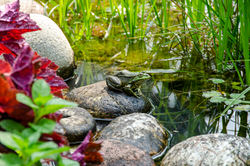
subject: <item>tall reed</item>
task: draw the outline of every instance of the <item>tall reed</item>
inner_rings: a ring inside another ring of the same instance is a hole
[[[190,33],[190,36],[196,48],[200,49],[202,45],[200,42],[204,36],[199,35],[199,30],[208,28],[206,36],[212,36],[213,47],[211,44],[211,48],[215,50],[216,56],[216,60],[217,70],[221,72],[226,71],[230,64],[233,66],[238,75],[240,81],[243,86],[244,84],[244,78],[246,84],[250,85],[250,66],[249,51],[250,25],[249,27],[250,14],[246,6],[250,4],[250,2],[246,0],[223,0],[225,1],[219,0],[184,0],[180,2],[183,4],[178,6],[182,8],[182,10],[185,16],[184,26],[188,28],[196,29],[196,33]],[[244,77],[241,73],[242,67],[242,62],[244,62],[244,67],[245,73]],[[178,4],[172,0],[172,1],[177,7]]]

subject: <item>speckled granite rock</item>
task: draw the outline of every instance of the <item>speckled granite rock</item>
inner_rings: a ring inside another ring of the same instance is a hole
[[[59,75],[65,78],[69,76],[73,73],[73,51],[67,39],[61,30],[54,21],[53,21],[49,18],[43,15],[37,14],[30,14],[31,19],[35,21],[42,30],[26,33],[23,35],[26,40],[26,42],[30,44],[31,48],[39,54],[40,56],[49,58],[51,60],[56,63],[59,67],[58,74]]]
[[[167,143],[167,135],[162,127],[154,117],[150,115],[143,113],[132,113],[134,114],[124,115],[119,117],[115,119],[107,126],[102,130],[98,136],[98,140],[103,139],[113,139],[128,143],[133,145],[147,152],[151,155],[152,155],[156,154],[161,151],[166,147]]]
[[[65,135],[68,139],[71,144],[78,143],[82,142],[89,130],[92,130],[92,132],[95,132],[96,128],[96,124],[93,118],[89,113],[89,112],[82,108],[76,107],[72,108],[64,108],[59,110],[58,113],[59,113],[63,114],[63,118],[60,121],[60,123],[65,130]]]
[[[208,135],[203,135],[192,137],[176,145],[169,150],[165,156],[162,161],[161,166],[198,166],[196,165],[203,166],[244,166],[249,164],[250,158],[250,140],[245,138],[234,136],[223,134],[206,134]]]
[[[32,13],[41,14],[45,14],[45,10],[44,10],[43,6],[42,6],[34,0],[20,0],[20,11],[24,12],[25,13]],[[0,0],[0,10],[4,9],[4,5],[7,4],[9,4],[17,0]]]
[[[126,95],[125,93],[119,92],[114,92],[108,89],[105,81],[100,81],[100,82],[74,89],[67,94],[67,98],[78,103],[80,107],[84,108],[90,112],[94,117],[103,118],[114,118],[119,116],[136,112],[149,112],[151,108],[151,107],[150,103],[146,102],[145,102],[143,98],[138,98],[131,96]]]
[[[102,147],[100,151],[103,156],[104,160],[104,162],[97,166],[154,166],[154,162],[149,154],[148,154],[142,150],[136,147],[117,140],[102,140]]]

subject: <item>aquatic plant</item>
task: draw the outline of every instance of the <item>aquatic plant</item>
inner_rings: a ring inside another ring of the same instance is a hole
[[[247,113],[248,110],[249,112],[250,105],[250,101],[245,101],[246,96],[244,95],[250,91],[250,87],[248,87],[240,93],[232,93],[228,94],[223,91],[219,90],[215,90],[203,92],[202,96],[206,98],[208,98],[211,103],[222,103],[226,104],[222,112],[217,115],[213,120],[212,118],[213,123],[219,123],[219,119],[221,118],[223,123],[228,123],[231,118],[232,114],[235,112],[239,112],[243,115],[241,120],[239,126],[239,130],[238,135],[246,137],[247,130],[249,130],[249,128],[247,124],[247,118],[244,118],[244,116],[248,116],[243,114]],[[217,79],[211,78],[213,79],[209,79],[215,84],[219,84],[224,82],[225,81],[221,79]],[[227,131],[225,126],[228,126],[223,124],[223,128],[222,132],[226,133]],[[228,113],[229,109],[234,110],[230,112],[232,113]]]
[[[61,153],[69,150],[67,139],[54,131],[55,125],[59,120],[63,116],[55,112],[59,109],[66,107],[78,106],[76,104],[62,99],[62,94],[61,90],[67,88],[67,86],[63,79],[56,75],[56,71],[59,67],[47,58],[43,58],[33,51],[22,36],[23,32],[24,33],[41,29],[30,19],[29,15],[19,12],[19,0],[18,0],[6,6],[6,11],[0,11],[0,55],[4,55],[4,60],[0,59],[0,125],[1,129],[0,134],[0,152],[9,153],[0,155],[0,165],[4,166],[15,165],[25,166],[41,164],[41,159],[57,161],[60,166],[69,165],[79,165],[78,160],[73,157],[72,160],[66,159],[72,157],[65,154],[62,157]],[[98,148],[88,145],[92,143],[88,134],[84,143],[88,146],[80,147],[81,151],[77,153],[82,154],[80,164],[85,165],[87,161],[83,155],[89,146],[94,148],[89,148],[98,154]],[[96,158],[90,162],[101,162],[102,158],[100,154],[98,159]]]
[[[191,34],[193,42],[197,44],[201,38],[197,35],[202,27],[206,28],[207,36],[212,38],[213,44],[211,47],[214,51],[216,55],[216,61],[217,69],[220,73],[226,70],[230,67],[228,66],[233,66],[238,75],[240,81],[243,86],[244,84],[244,79],[246,84],[250,85],[249,70],[250,72],[249,59],[249,41],[250,33],[249,31],[250,27],[249,23],[250,17],[249,11],[245,7],[250,5],[250,2],[244,0],[236,1],[232,0],[224,1],[217,0],[213,1],[208,0],[198,1],[193,1],[185,0],[182,6],[184,12],[187,9],[188,12],[186,14],[191,26],[190,28],[196,28],[196,34]],[[242,77],[241,70],[245,70],[245,73]],[[197,49],[201,49],[198,45]]]

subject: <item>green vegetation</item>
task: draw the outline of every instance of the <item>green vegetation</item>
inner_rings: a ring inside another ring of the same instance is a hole
[[[249,127],[246,123],[249,110],[249,104],[250,68],[249,49],[250,29],[250,11],[246,9],[250,4],[249,0],[131,0],[98,0],[94,1],[82,0],[39,0],[46,6],[49,16],[61,27],[68,38],[75,52],[77,61],[84,60],[88,62],[97,62],[104,66],[113,67],[117,69],[126,69],[135,71],[150,70],[155,80],[155,85],[158,89],[159,105],[154,115],[167,127],[171,126],[171,130],[180,130],[180,127],[186,127],[188,134],[184,133],[185,137],[210,132],[219,132],[219,123],[223,124],[222,132],[227,132],[226,127],[233,115],[228,109],[235,110],[236,116],[242,119],[238,133],[235,130],[235,134],[246,136],[249,131]],[[167,108],[169,95],[173,91],[181,104],[176,111]],[[81,68],[81,73],[88,73],[88,78],[94,78],[95,71],[85,65],[86,68]],[[202,97],[203,92],[213,92],[208,98]],[[213,79],[214,85],[209,78],[221,78],[225,81]],[[240,97],[244,93],[246,97],[239,99]],[[231,95],[235,93],[241,94],[237,96]],[[159,82],[163,84],[158,87]]]
[[[61,157],[60,153],[67,151],[69,151],[69,147],[65,146],[60,148],[55,142],[51,141],[47,142],[41,141],[42,137],[42,134],[51,134],[54,130],[56,123],[55,121],[47,118],[41,118],[44,116],[55,112],[59,109],[65,107],[76,106],[76,104],[62,99],[56,98],[50,93],[50,87],[45,81],[40,79],[34,82],[32,86],[32,99],[22,93],[17,94],[17,100],[22,103],[34,109],[34,121],[28,124],[28,128],[13,120],[7,119],[2,120],[0,123],[1,128],[6,131],[0,131],[0,142],[7,147],[17,153],[9,153],[0,155],[0,165],[3,166],[15,165],[22,166],[29,166],[36,165],[40,164],[40,160],[45,158],[49,158],[58,161],[59,165],[63,166],[66,165],[71,164],[76,166],[79,165],[77,162]]]

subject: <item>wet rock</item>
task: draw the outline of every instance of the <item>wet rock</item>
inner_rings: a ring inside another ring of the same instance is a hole
[[[147,112],[151,109],[151,105],[147,102],[145,102],[143,98],[137,98],[133,96],[129,96],[124,93],[120,92],[116,92],[109,90],[107,86],[105,81],[100,81],[100,82],[74,89],[67,94],[67,98],[78,103],[80,107],[84,108],[90,112],[94,117],[103,118],[114,118],[119,116],[136,112]]]
[[[82,108],[76,107],[72,108],[64,108],[59,110],[58,113],[59,113],[63,114],[63,118],[60,121],[60,123],[65,130],[65,135],[68,139],[71,144],[78,143],[82,142],[89,130],[92,130],[92,132],[95,132],[96,128],[96,126],[95,122],[93,118],[89,113],[89,112]]]
[[[43,6],[42,6],[34,0],[20,0],[20,11],[21,11],[25,13],[30,13],[41,14],[45,14],[45,11]],[[7,4],[9,4],[17,0],[1,0],[0,3],[0,10],[4,9],[4,5]]]
[[[49,58],[51,60],[56,63],[59,67],[58,74],[59,75],[65,78],[69,76],[73,73],[73,51],[67,39],[61,30],[54,21],[53,21],[49,18],[43,15],[35,14],[30,14],[31,19],[35,21],[42,30],[26,33],[23,35],[26,40],[26,42],[30,44],[31,48],[39,54],[40,56]]]
[[[98,140],[103,139],[113,139],[128,143],[133,145],[147,152],[151,155],[154,155],[161,151],[166,147],[167,143],[167,135],[162,127],[154,117],[150,115],[143,113],[135,113],[127,115],[121,116],[115,119],[107,126],[102,130],[98,136]]]
[[[102,143],[102,147],[100,151],[104,159],[103,163],[97,166],[154,166],[154,162],[149,154],[138,148],[132,145],[124,143],[120,141],[116,140],[110,140],[112,139],[108,140],[103,140]]]
[[[245,138],[224,134],[218,133],[220,134],[211,134],[196,136],[188,139],[176,145],[169,150],[165,156],[162,161],[161,166],[177,166],[181,165],[192,166],[198,165],[203,166],[211,166],[220,165],[227,166],[225,165],[236,166],[242,166],[247,165],[247,163],[250,159],[250,140]]]

